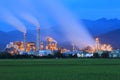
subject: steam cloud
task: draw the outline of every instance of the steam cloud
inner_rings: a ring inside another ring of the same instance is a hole
[[[2,17],[5,22],[11,25],[17,29],[18,30],[24,33],[26,33],[26,28],[24,24],[18,19],[9,12],[7,11],[5,11],[3,15],[2,13]]]
[[[57,2],[55,1],[57,0],[43,0],[39,2],[41,3],[39,4],[43,4],[45,8],[46,7],[49,11],[47,12],[50,12],[54,19],[60,24],[62,28],[64,33],[71,43],[75,44],[77,47],[82,48],[83,48],[89,45],[89,46],[94,45],[95,42],[92,37],[86,29],[75,16],[72,16],[74,15],[70,13],[68,9],[65,9],[67,8]],[[14,16],[10,13],[8,12],[4,12],[2,16],[4,20],[5,21],[20,31],[26,33],[26,29],[24,24],[23,24]],[[38,30],[40,27],[40,25],[37,19],[33,16],[29,14],[24,14],[26,13],[19,15],[27,21],[35,25],[37,28]],[[25,10],[29,12],[27,9]],[[29,9],[31,9],[30,7]],[[17,10],[19,10],[18,8]],[[22,8],[21,10],[23,10]]]
[[[27,21],[33,24],[34,25],[36,25],[34,26],[38,28],[36,29],[40,29],[40,25],[38,20],[33,16],[29,14],[25,13],[20,15],[22,16],[21,17],[25,19]]]
[[[82,24],[80,24],[80,23],[77,19],[77,18],[72,15],[71,12],[68,11],[68,9],[66,9],[63,5],[59,4],[54,0],[49,1],[47,0],[43,1],[43,2],[48,8],[51,13],[55,19],[61,26],[62,27],[64,32],[66,36],[71,42],[72,43],[74,43],[77,47],[82,48],[86,47],[87,46],[93,46],[95,42],[92,37]]]

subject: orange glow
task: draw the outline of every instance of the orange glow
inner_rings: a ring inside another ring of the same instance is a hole
[[[101,44],[101,50],[106,51],[112,51],[113,50],[112,46],[108,44],[107,46],[107,44],[103,44],[102,46]]]
[[[24,42],[13,42],[13,45],[10,47],[14,47],[16,50],[20,51],[24,51]],[[36,46],[34,42],[28,42],[26,45],[26,51],[29,52],[31,50],[36,50]]]
[[[112,51],[113,49],[111,45],[109,44],[100,44],[99,38],[96,38],[96,43],[94,47],[86,47],[84,50],[87,52],[93,53],[99,51]]]
[[[46,49],[51,50],[58,50],[57,45],[57,43],[53,38],[49,37],[47,39],[48,45],[47,43]]]

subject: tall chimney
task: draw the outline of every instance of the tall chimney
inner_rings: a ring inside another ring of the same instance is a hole
[[[40,28],[38,28],[37,33],[37,50],[40,50]]]
[[[26,37],[27,37],[25,32],[24,35],[24,51],[26,51]]]
[[[73,51],[75,51],[75,44],[73,42],[72,47]]]
[[[96,51],[99,51],[99,38],[96,38]]]

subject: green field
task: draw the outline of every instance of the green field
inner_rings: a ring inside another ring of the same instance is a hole
[[[120,80],[120,59],[27,59],[29,60],[25,59],[21,60],[19,59],[11,60],[5,59],[7,60],[0,60],[0,80]]]

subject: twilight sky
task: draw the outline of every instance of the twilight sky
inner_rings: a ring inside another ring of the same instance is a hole
[[[45,1],[41,0],[1,0],[0,3],[0,29],[4,31],[9,31],[15,29],[13,28],[9,25],[9,24],[4,21],[3,16],[7,16],[5,15],[8,11],[9,12],[13,15],[18,18],[26,25],[32,25],[30,24],[24,20],[22,19],[20,15],[25,13],[29,13],[36,17],[39,21],[41,24],[41,26],[51,26],[56,24],[56,21],[53,19],[52,18],[51,14],[49,12],[50,10],[45,3],[45,2],[50,3],[54,2],[52,1],[54,0],[43,0]],[[94,20],[104,17],[109,19],[112,18],[116,18],[120,19],[120,0],[56,0],[54,1],[59,1],[58,3],[62,4],[62,5],[67,9],[74,15],[80,19],[89,19]],[[57,7],[55,6],[53,7],[56,7],[56,11],[57,9]],[[53,5],[55,5],[54,3]]]

